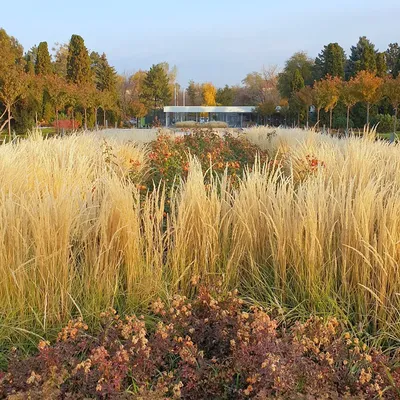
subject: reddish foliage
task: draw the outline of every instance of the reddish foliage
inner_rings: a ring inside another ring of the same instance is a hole
[[[52,125],[53,125],[56,129],[58,124],[58,126],[59,129],[67,129],[69,130],[76,129],[80,128],[80,122],[75,120],[76,121],[68,120],[59,120],[57,124],[57,122],[58,121],[54,121]]]
[[[235,293],[213,296],[206,289],[200,289],[198,297],[193,303],[177,295],[169,305],[159,300],[153,304],[153,312],[160,320],[152,332],[147,329],[143,318],[129,317],[122,319],[113,311],[102,315],[102,326],[95,336],[89,335],[83,321],[72,321],[61,331],[55,344],[40,342],[38,355],[25,359],[13,355],[7,373],[0,376],[0,397],[40,399],[44,398],[81,399],[91,398],[106,399],[126,398],[159,399],[179,398],[188,399],[244,399],[248,398],[261,399],[271,398],[292,399],[348,398],[359,399],[383,398],[398,399],[400,380],[400,371],[393,368],[389,359],[380,352],[369,349],[356,338],[345,332],[336,319],[312,318],[303,324],[297,323],[290,329],[281,328],[263,309],[255,307],[248,308]]]

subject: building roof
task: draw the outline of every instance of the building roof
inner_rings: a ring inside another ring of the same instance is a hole
[[[214,113],[250,113],[254,112],[255,107],[249,106],[164,106],[164,112],[188,113],[205,113],[209,112]]]

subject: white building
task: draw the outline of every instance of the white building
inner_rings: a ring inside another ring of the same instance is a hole
[[[165,106],[164,110],[167,127],[179,121],[194,121],[198,122],[215,121],[222,121],[233,127],[242,127],[246,124],[252,121],[252,119],[254,112],[254,107],[250,106]]]

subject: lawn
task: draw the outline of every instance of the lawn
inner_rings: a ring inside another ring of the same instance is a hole
[[[186,136],[161,133],[148,144],[91,134],[45,139],[37,132],[15,145],[0,145],[0,277],[0,344],[3,350],[3,369],[9,363],[16,383],[4,381],[4,393],[14,389],[41,397],[50,382],[73,397],[84,387],[86,366],[88,372],[85,396],[110,396],[122,392],[150,398],[165,389],[169,397],[202,398],[204,394],[189,394],[189,388],[215,384],[215,398],[242,398],[279,395],[297,399],[296,393],[318,396],[318,378],[325,393],[373,398],[387,387],[386,398],[396,398],[399,375],[391,360],[369,347],[382,347],[391,355],[398,346],[400,335],[400,284],[398,267],[400,263],[400,146],[374,140],[374,134],[340,139],[305,130],[254,128],[237,135],[203,130]],[[258,328],[264,337],[251,342],[253,360],[248,364],[239,364],[248,356],[245,337],[255,337]],[[39,342],[40,354],[26,361],[20,353],[14,360],[8,351],[15,345],[19,352],[33,354]],[[137,381],[130,366],[149,356],[155,363],[141,366]],[[284,352],[288,356],[283,363],[262,358],[269,352],[273,358]],[[195,334],[207,320],[215,321],[201,336]],[[120,368],[120,384],[113,381],[110,372]],[[294,359],[304,373],[290,369]],[[156,379],[150,370],[167,372]],[[122,322],[125,315],[145,315]],[[62,328],[57,344],[48,345]],[[282,388],[277,381],[295,379]],[[214,345],[206,339],[217,334]],[[131,351],[132,343],[144,345]],[[238,339],[237,354],[232,341]],[[56,371],[48,366],[65,366]],[[215,345],[222,353],[212,353]],[[334,382],[347,382],[343,387]]]

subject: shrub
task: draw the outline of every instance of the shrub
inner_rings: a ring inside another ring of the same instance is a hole
[[[184,121],[180,122],[176,122],[175,125],[176,128],[197,128],[201,127],[206,128],[215,128],[213,129],[220,128],[228,128],[228,124],[226,122],[220,121],[213,121],[205,123],[201,123],[194,121]]]
[[[266,161],[266,153],[260,150],[256,145],[252,144],[246,139],[242,137],[236,137],[226,131],[222,136],[209,129],[196,129],[193,133],[181,136],[175,137],[162,133],[158,135],[157,140],[151,143],[151,152],[149,156],[151,161],[152,173],[149,179],[157,185],[162,181],[169,187],[179,182],[179,177],[186,178],[189,168],[189,155],[197,157],[201,164],[203,171],[208,171],[211,167],[213,172],[220,175],[224,173],[226,168],[231,181],[235,182],[239,176],[241,176],[245,168],[254,164],[256,155],[259,154],[262,161]]]
[[[159,319],[154,330],[147,328],[143,317],[132,316],[121,319],[114,310],[103,314],[101,327],[95,336],[88,334],[88,326],[80,320],[72,321],[60,332],[56,343],[40,342],[38,355],[25,359],[13,353],[7,373],[0,375],[0,395],[11,398],[61,398],[76,399],[97,398],[101,399],[116,398],[166,399],[171,398],[195,399],[214,398],[222,399],[271,398],[299,399],[335,398],[352,398],[356,399],[380,397],[396,399],[399,393],[396,389],[400,383],[400,374],[388,358],[376,350],[372,350],[343,329],[336,319],[311,318],[305,323],[297,323],[289,329],[282,328],[260,307],[247,308],[236,292],[214,296],[206,289],[200,288],[197,299],[190,303],[185,297],[175,296],[170,305],[157,300],[151,309]]]
[[[54,121],[52,125],[57,128],[57,124],[60,129],[68,129],[70,130],[75,129],[79,129],[80,127],[81,126],[79,121],[75,120],[74,121],[67,119],[63,119],[61,120],[55,121]]]
[[[377,125],[377,131],[380,133],[384,133],[391,132],[393,131],[394,121],[394,116],[392,116],[388,114],[378,114],[373,118],[372,123],[372,125]]]

